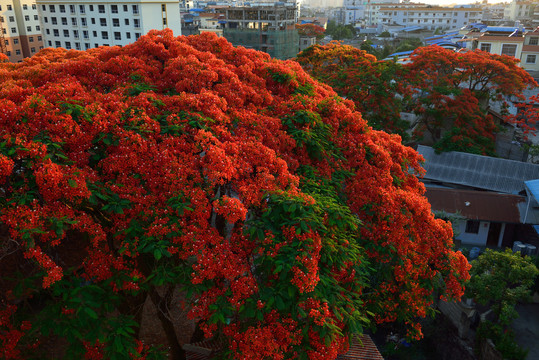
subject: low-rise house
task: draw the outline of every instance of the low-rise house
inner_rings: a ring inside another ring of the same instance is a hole
[[[539,165],[528,163],[459,152],[451,152],[436,154],[433,148],[420,145],[418,151],[425,159],[424,167],[426,171],[423,180],[427,188],[426,194],[433,211],[456,215],[461,219],[455,222],[456,238],[464,244],[478,246],[511,247],[515,241],[528,242],[527,234],[534,234],[533,225],[539,224],[539,202],[536,207],[526,189],[526,181],[539,179]]]

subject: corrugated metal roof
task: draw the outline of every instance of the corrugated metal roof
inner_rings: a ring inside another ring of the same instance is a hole
[[[539,179],[539,165],[511,160],[490,157],[458,152],[449,152],[436,154],[433,148],[427,146],[419,145],[417,150],[425,159],[424,167],[426,171],[424,178],[431,180],[467,186],[475,188],[488,190],[511,194],[517,194],[525,189],[524,185],[524,181]]]

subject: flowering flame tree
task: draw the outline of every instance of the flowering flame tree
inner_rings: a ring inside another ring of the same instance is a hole
[[[219,337],[227,344],[223,357],[233,359],[332,359],[346,350],[349,338],[371,323],[400,322],[407,326],[411,338],[420,337],[419,318],[424,317],[437,297],[460,298],[470,265],[460,253],[453,252],[451,225],[433,217],[416,174],[422,174],[419,154],[401,144],[399,137],[370,129],[352,104],[306,74],[296,62],[274,60],[264,53],[235,47],[212,34],[174,38],[171,31],[152,31],[132,45],[79,51],[48,48],[20,64],[0,63],[0,272],[0,356],[8,359],[31,358],[41,354],[48,338],[63,339],[66,358],[111,359],[155,358],[159,355],[138,340],[141,306],[148,297],[158,306],[170,304],[174,290],[181,289],[187,300],[185,306],[207,337]],[[182,356],[174,334],[168,336],[175,356]],[[171,329],[170,318],[160,317],[165,329]]]

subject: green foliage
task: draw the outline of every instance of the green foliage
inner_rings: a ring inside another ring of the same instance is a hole
[[[333,21],[329,21],[326,30],[326,34],[332,36],[332,40],[336,40],[351,39],[355,37],[356,33],[355,29],[351,24],[347,25],[337,24]]]
[[[539,275],[539,271],[528,256],[523,257],[518,253],[513,253],[509,248],[502,252],[494,251],[490,249],[486,249],[486,251],[477,259],[472,262],[472,268],[470,272],[471,278],[466,287],[466,293],[468,297],[483,305],[491,305],[493,311],[497,317],[497,322],[507,327],[518,315],[513,307],[520,301],[528,300],[530,296],[530,290],[534,283],[535,278]]]
[[[539,275],[539,271],[528,256],[523,257],[518,253],[513,253],[510,248],[500,252],[488,249],[472,263],[472,268],[470,272],[471,278],[466,287],[466,295],[480,304],[490,306],[495,315],[495,322],[484,322],[478,330],[478,338],[490,338],[500,352],[504,355],[504,359],[525,359],[526,351],[520,348],[514,341],[514,335],[510,328],[511,322],[519,316],[515,308],[518,302],[530,300],[530,290],[534,283],[535,278]]]
[[[391,36],[391,34],[387,31],[382,32],[379,36],[379,37],[386,38],[390,38]]]

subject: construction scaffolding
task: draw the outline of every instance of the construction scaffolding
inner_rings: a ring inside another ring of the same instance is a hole
[[[0,22],[0,53],[2,53],[7,55],[7,49],[6,42],[4,34],[3,19],[3,17]]]
[[[263,51],[278,59],[288,59],[297,56],[299,49],[299,35],[295,27],[296,19],[295,21],[296,8],[292,6],[278,5],[272,6],[232,7],[226,9],[224,18],[222,22],[223,26],[223,34],[226,39],[236,46],[242,46],[253,49]]]
[[[295,28],[282,30],[268,30],[264,31],[256,29],[229,29],[225,28],[223,34],[226,39],[236,46],[241,46],[265,52],[271,56],[278,59],[287,59],[296,57],[299,49],[299,34]]]

